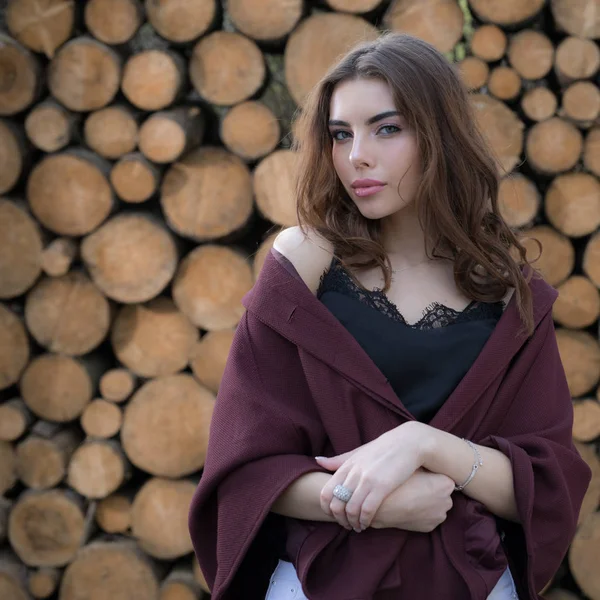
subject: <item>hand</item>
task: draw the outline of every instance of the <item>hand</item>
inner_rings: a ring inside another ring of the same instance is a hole
[[[394,490],[401,485],[424,463],[424,430],[419,422],[408,422],[384,434],[372,441],[350,452],[329,458],[317,457],[317,462],[325,469],[336,472],[322,490],[320,500],[321,507],[326,514],[331,515],[345,528],[361,531],[369,527],[383,500]],[[342,484],[353,492],[351,499],[346,504],[333,496],[333,490],[337,484]]]
[[[452,479],[442,474],[433,473],[423,469],[418,469],[407,481],[391,493],[384,501],[371,523],[371,527],[378,529],[389,528],[395,528],[419,532],[429,533],[446,520],[447,514],[453,505],[452,496],[455,483]]]

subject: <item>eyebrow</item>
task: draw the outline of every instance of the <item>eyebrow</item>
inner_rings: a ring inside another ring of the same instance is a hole
[[[365,121],[365,125],[370,125],[385,118],[392,116],[398,116],[401,114],[395,110],[391,110],[376,115],[370,118]],[[331,126],[343,126],[350,127],[350,124],[344,121],[338,120],[329,120],[328,125]]]

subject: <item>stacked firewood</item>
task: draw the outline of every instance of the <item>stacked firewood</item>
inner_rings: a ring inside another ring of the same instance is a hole
[[[545,596],[553,600],[600,599],[600,464],[595,445],[600,435],[598,320],[600,316],[600,91],[600,0],[203,0],[7,0],[1,17],[0,45],[0,599],[24,598],[167,600],[192,600],[208,593],[187,532],[187,510],[204,463],[211,414],[235,327],[243,313],[242,297],[252,286],[278,229],[296,224],[291,181],[296,160],[290,147],[292,115],[330,64],[357,41],[374,38],[384,29],[407,31],[428,40],[456,62],[471,91],[478,121],[504,166],[500,204],[508,224],[541,241],[545,250],[537,264],[560,295],[553,311],[575,411],[574,438],[594,473],[571,550]],[[529,240],[527,248],[537,256],[537,246]]]

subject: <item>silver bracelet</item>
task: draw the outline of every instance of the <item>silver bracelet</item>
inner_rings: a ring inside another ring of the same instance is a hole
[[[480,454],[475,446],[471,441],[464,438],[460,438],[471,446],[476,456],[476,459],[473,465],[472,470],[469,476],[465,482],[461,485],[455,485],[454,491],[461,491],[468,485],[475,475],[479,467],[483,465],[483,462],[481,458]]]

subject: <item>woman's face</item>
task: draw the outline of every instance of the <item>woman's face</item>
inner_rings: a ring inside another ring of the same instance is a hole
[[[412,204],[420,181],[421,171],[414,131],[408,125],[405,119],[397,112],[390,89],[386,83],[377,79],[358,79],[345,81],[336,86],[330,101],[329,128],[332,139],[332,158],[338,176],[345,189],[364,217],[371,219],[384,218]]]

